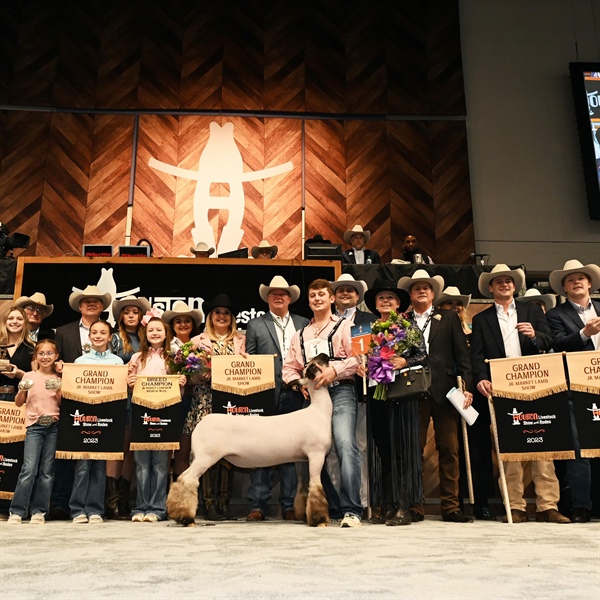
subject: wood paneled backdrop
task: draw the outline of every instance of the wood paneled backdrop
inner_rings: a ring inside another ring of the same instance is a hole
[[[133,208],[132,242],[143,236],[153,241],[157,255],[187,254],[191,243],[193,182],[155,171],[146,164],[152,156],[167,163],[195,169],[208,136],[208,124],[232,122],[246,172],[293,161],[294,171],[263,181],[245,183],[246,207],[242,245],[250,247],[265,238],[279,246],[282,259],[301,256],[301,213],[304,194],[307,238],[318,232],[336,242],[357,223],[374,232],[371,244],[388,260],[398,255],[405,232],[413,232],[438,262],[464,263],[474,249],[457,0],[362,0],[351,2],[326,0],[316,3],[258,0],[207,2],[45,2],[37,0],[6,0],[0,3],[0,106],[14,110],[0,110],[0,220],[31,237],[32,245],[24,254],[50,256],[80,253],[82,242],[124,244],[135,113],[141,111]],[[210,220],[217,234],[226,219],[227,212],[214,210]],[[27,107],[44,107],[52,112],[34,112]]]

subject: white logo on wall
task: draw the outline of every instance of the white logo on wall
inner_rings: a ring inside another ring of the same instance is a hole
[[[195,189],[193,210],[195,227],[191,230],[194,243],[205,242],[208,246],[217,248],[217,255],[236,250],[240,247],[244,232],[242,227],[245,205],[243,182],[247,182],[271,177],[288,172],[294,167],[291,161],[274,167],[252,172],[244,172],[242,156],[233,136],[234,126],[230,122],[221,127],[215,122],[211,122],[209,140],[200,156],[198,170],[196,171],[181,168],[150,158],[149,167],[180,177],[197,181]],[[228,209],[228,220],[222,231],[217,246],[213,229],[209,222],[208,213],[210,209]],[[229,185],[230,193],[228,197],[210,196],[211,183],[225,183]]]

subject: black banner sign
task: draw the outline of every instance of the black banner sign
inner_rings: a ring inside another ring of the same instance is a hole
[[[117,460],[122,460],[125,434],[127,399],[97,404],[90,404],[68,399],[62,398],[61,405],[56,457],[66,459]]]
[[[571,391],[572,397],[576,424],[582,457],[587,458],[600,457],[600,395],[574,391]]]
[[[0,443],[0,499],[12,499],[23,462],[24,446],[24,441],[19,442],[5,443]]]
[[[568,392],[562,392],[539,399],[527,401],[494,397],[493,402],[500,452],[500,458],[504,461],[519,461],[568,459],[575,458],[568,402]]]
[[[132,436],[130,450],[179,450],[179,441],[182,430],[181,415],[181,404],[177,403],[162,409],[153,409],[133,403],[132,408]]]
[[[271,389],[244,396],[237,395],[227,392],[212,390],[212,409],[214,413],[247,416],[268,416],[276,414],[275,395],[275,390]]]

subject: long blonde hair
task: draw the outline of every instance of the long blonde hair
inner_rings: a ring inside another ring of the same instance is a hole
[[[212,316],[215,309],[220,308],[226,308],[229,312],[231,316],[231,321],[225,341],[229,341],[236,335],[237,331],[236,317],[229,308],[225,307],[215,307],[207,316],[205,326],[205,331],[209,336],[211,340],[217,340],[218,336],[215,331],[212,320]]]
[[[9,344],[9,336],[7,328],[7,320],[10,314],[15,311],[19,312],[23,316],[24,320],[23,330],[22,331],[17,346],[19,346],[24,342],[29,340],[30,329],[28,317],[23,308],[12,305],[9,309],[2,317],[0,320],[0,344],[5,345]]]

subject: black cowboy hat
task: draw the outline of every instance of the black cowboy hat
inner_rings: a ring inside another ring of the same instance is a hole
[[[377,316],[381,316],[375,307],[375,300],[378,293],[385,291],[392,292],[398,297],[400,304],[398,312],[402,313],[406,311],[410,304],[410,297],[407,292],[398,288],[392,281],[384,281],[367,291],[364,296],[364,300],[370,311]]]
[[[228,308],[235,318],[239,309],[239,308],[233,304],[230,298],[227,294],[223,293],[218,293],[214,298],[211,303],[205,300],[202,307],[205,315],[207,315],[215,309],[215,308],[219,307]]]

